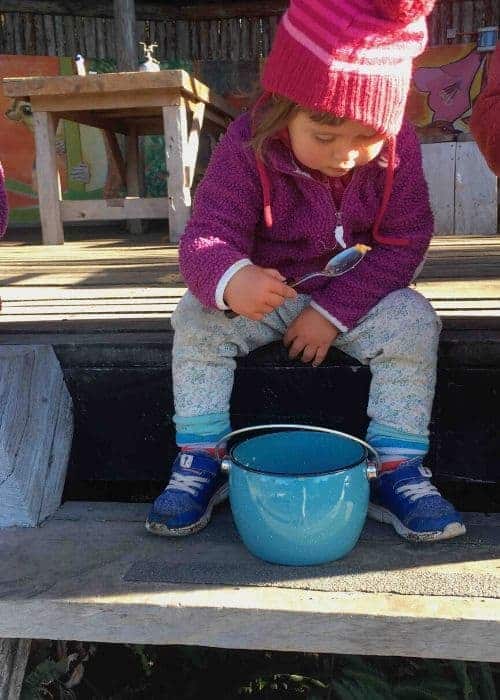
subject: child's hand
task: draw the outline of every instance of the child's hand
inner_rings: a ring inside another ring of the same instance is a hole
[[[302,352],[302,363],[312,362],[313,366],[317,366],[322,363],[326,356],[329,348],[335,340],[339,331],[334,325],[312,307],[306,307],[289,326],[283,338],[283,343],[289,350],[289,358],[296,358]]]
[[[254,265],[247,265],[233,275],[226,287],[224,295],[224,301],[234,312],[253,320],[261,320],[265,315],[281,305],[286,298],[294,298],[298,295],[296,291],[284,283],[284,277],[275,269],[262,268]]]

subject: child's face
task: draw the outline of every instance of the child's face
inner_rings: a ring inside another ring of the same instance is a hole
[[[291,118],[288,125],[291,146],[295,157],[305,166],[311,169],[317,170],[330,177],[339,177],[356,167],[363,165],[377,157],[384,144],[384,138],[373,129],[357,121],[347,120],[336,126],[323,124],[313,121],[306,112],[300,111]]]

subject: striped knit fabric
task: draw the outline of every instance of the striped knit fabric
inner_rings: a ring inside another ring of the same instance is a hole
[[[366,438],[370,445],[377,451],[380,461],[380,473],[393,470],[399,467],[403,462],[419,457],[424,457],[428,450],[429,446],[429,441],[427,436],[421,436],[400,431],[372,421],[369,426]]]
[[[427,41],[426,16],[431,10],[435,0],[296,0],[292,0],[280,23],[272,49],[263,72],[262,83],[266,91],[284,96],[306,108],[360,121],[373,127],[380,133],[391,135],[397,134],[401,126],[411,74],[412,59],[424,50]]]

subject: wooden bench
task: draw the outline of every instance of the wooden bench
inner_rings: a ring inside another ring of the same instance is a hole
[[[270,568],[249,555],[235,533],[228,506],[218,509],[210,526],[196,537],[177,540],[154,538],[143,527],[148,503],[86,503],[80,494],[78,501],[67,501],[52,519],[35,529],[1,529],[0,628],[0,694],[6,687],[15,699],[30,644],[20,641],[39,637],[135,643],[192,644],[237,648],[396,655],[499,661],[500,515],[466,513],[468,537],[427,547],[414,547],[399,539],[388,526],[368,522],[358,546],[348,558],[320,570]],[[165,416],[169,399],[171,333],[168,316],[184,288],[178,275],[176,248],[163,246],[159,235],[132,240],[77,241],[57,250],[8,242],[2,250],[3,272],[13,283],[0,291],[6,302],[0,319],[1,344],[45,344],[54,347],[75,402],[76,426],[73,457],[76,480],[94,478],[95,496],[101,498],[111,469],[114,478],[156,480],[167,478],[166,465],[175,448]],[[449,238],[434,241],[418,289],[428,296],[446,324],[440,348],[441,391],[449,392],[435,422],[453,447],[450,473],[460,477],[458,467],[489,483],[491,492],[498,477],[496,455],[500,343],[500,289],[497,277],[498,237],[481,241]],[[369,373],[345,359],[316,370],[287,363],[276,350],[266,349],[240,364],[234,404],[238,419],[248,423],[281,410],[276,391],[287,393],[287,419],[308,407],[301,419],[321,422],[346,418],[346,404],[322,410],[304,401],[305,391],[339,395],[350,382],[350,420],[358,420]],[[438,468],[443,470],[445,451],[432,455]]]
[[[237,112],[205,85],[182,70],[165,70],[155,73],[140,72],[75,76],[8,78],[3,80],[4,94],[9,97],[30,99],[33,111],[36,149],[36,168],[44,177],[38,177],[39,208],[44,243],[59,244],[64,242],[63,222],[113,220],[168,219],[171,243],[179,240],[190,214],[191,193],[201,131],[204,121],[209,128],[224,131]],[[58,121],[62,118],[102,129],[114,158],[127,185],[128,196],[124,199],[102,200],[62,200],[56,161],[55,135]],[[138,136],[147,134],[164,134],[168,177],[168,196],[155,198],[139,197]],[[126,156],[124,160],[116,137],[116,133],[127,135]]]
[[[1,530],[3,576],[0,582],[0,637],[70,639],[121,643],[206,645],[231,648],[410,656],[500,661],[498,638],[500,615],[498,558],[500,551],[500,516],[465,515],[469,531],[465,538],[424,547],[407,544],[385,526],[369,521],[356,548],[346,559],[320,567],[280,567],[257,560],[249,554],[236,533],[228,506],[217,509],[208,528],[194,537],[178,539],[158,538],[145,531],[146,504],[68,502],[42,528]]]

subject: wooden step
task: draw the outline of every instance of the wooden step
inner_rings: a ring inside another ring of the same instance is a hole
[[[42,246],[8,238],[0,246],[0,261],[2,272],[0,287],[3,309],[0,315],[0,330],[1,334],[34,333],[95,333],[124,331],[161,332],[170,330],[170,316],[185,287],[178,268],[178,251],[161,233],[155,232],[134,237],[105,235],[87,230],[83,233],[69,232],[64,246]],[[433,238],[424,268],[416,283],[416,289],[429,299],[441,317],[446,329],[463,330],[478,329],[483,330],[500,329],[500,281],[498,272],[500,260],[500,236],[447,236]]]
[[[228,505],[221,506],[206,529],[192,538],[160,538],[147,533],[142,525],[148,509],[145,504],[94,503],[66,503],[53,519],[36,529],[9,529],[0,531],[2,566],[0,574],[0,637],[70,639],[120,643],[179,644],[234,648],[408,656],[489,661],[500,661],[498,638],[500,615],[500,516],[465,515],[469,533],[453,541],[416,546],[399,539],[388,526],[368,522],[356,548],[346,559],[319,567],[284,567],[267,564],[249,554],[235,531]]]

